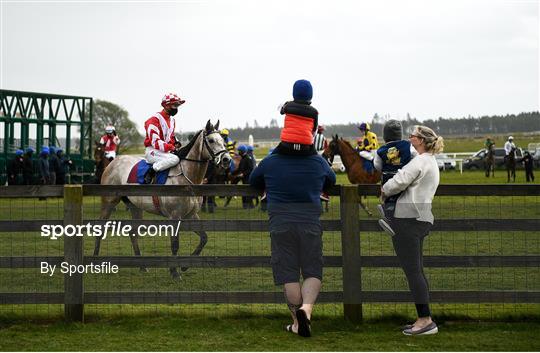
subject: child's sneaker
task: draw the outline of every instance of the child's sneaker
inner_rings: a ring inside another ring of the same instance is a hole
[[[386,218],[384,207],[382,204],[378,204],[377,207],[377,209],[381,217],[382,218]]]
[[[386,219],[379,219],[378,222],[381,228],[388,234],[393,237],[394,235],[395,237],[395,232],[387,221]]]
[[[323,201],[327,202],[330,201],[330,197],[329,196],[326,192],[322,192],[320,195],[320,199]]]

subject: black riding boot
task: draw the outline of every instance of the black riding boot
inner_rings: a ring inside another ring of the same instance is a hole
[[[153,168],[149,168],[145,175],[144,179],[144,183],[147,184],[152,184],[154,178],[156,174],[155,170]]]

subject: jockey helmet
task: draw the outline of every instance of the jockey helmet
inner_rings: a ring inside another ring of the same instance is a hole
[[[253,152],[254,151],[254,147],[251,145],[247,145],[247,151],[249,152]]]
[[[228,136],[229,134],[229,130],[227,129],[222,129],[220,132],[221,136],[222,135]]]
[[[115,130],[114,126],[110,125],[108,125],[107,127],[106,125],[105,132],[108,133],[113,133]]]
[[[41,154],[48,155],[49,153],[49,147],[45,146],[43,146],[41,150]]]
[[[59,148],[60,149],[57,149],[56,153],[59,154],[63,153],[63,150]]]
[[[248,149],[247,146],[242,144],[243,145],[241,145],[236,149],[240,152],[246,153]]]
[[[320,125],[318,125],[317,130],[317,132],[322,133],[324,130],[325,132],[325,130],[324,126]]]
[[[35,151],[33,147],[27,147],[25,151],[27,153],[34,153]]]
[[[183,100],[176,94],[174,93],[168,93],[163,96],[161,104],[163,107],[170,106],[178,106],[186,102]]]
[[[513,136],[509,136],[508,139],[510,141],[514,139]]]
[[[23,155],[23,150],[19,149],[18,148],[15,152],[16,157],[17,156],[19,156]]]
[[[49,148],[49,152],[52,154],[56,153],[56,147],[54,146],[50,146]]]
[[[368,131],[370,130],[370,125],[368,123],[362,122],[364,123],[361,123],[358,127],[359,130]]]

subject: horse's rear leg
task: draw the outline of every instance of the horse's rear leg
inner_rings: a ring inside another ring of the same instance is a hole
[[[101,211],[100,218],[102,220],[107,220],[110,216],[114,209],[121,199],[120,197],[102,197]],[[100,251],[100,247],[101,237],[95,237],[95,246],[93,255],[98,256]]]
[[[204,247],[207,243],[208,239],[207,233],[204,231],[194,231],[199,237],[199,243],[192,253],[191,256],[199,256],[202,251]],[[196,220],[200,219],[198,215],[196,214],[191,218]],[[180,269],[184,272],[187,271],[188,267],[183,267]]]
[[[177,234],[173,234],[170,236],[171,246],[171,252],[173,256],[177,256],[179,248],[179,238]],[[170,267],[170,274],[173,279],[176,279],[180,280],[181,276],[178,272],[176,268],[177,267]]]
[[[123,197],[122,200],[125,204],[130,212],[132,220],[143,220],[143,211],[135,206],[127,197]],[[130,236],[130,239],[135,256],[141,256],[141,252],[138,243],[139,234],[135,232]],[[147,267],[140,267],[140,272],[148,272]]]

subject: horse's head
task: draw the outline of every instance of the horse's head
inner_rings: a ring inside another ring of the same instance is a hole
[[[95,159],[96,163],[100,163],[104,158],[105,153],[104,149],[104,145],[99,142],[100,141],[95,141],[94,157],[94,161]]]
[[[332,136],[332,139],[323,152],[322,156],[328,161],[330,165],[332,165],[334,158],[335,155],[340,153],[339,150],[339,138],[337,134],[334,136]]]
[[[208,120],[203,134],[205,149],[208,154],[205,158],[211,159],[215,165],[224,169],[230,168],[231,157],[225,145],[225,142],[219,131],[219,119],[215,126]]]

